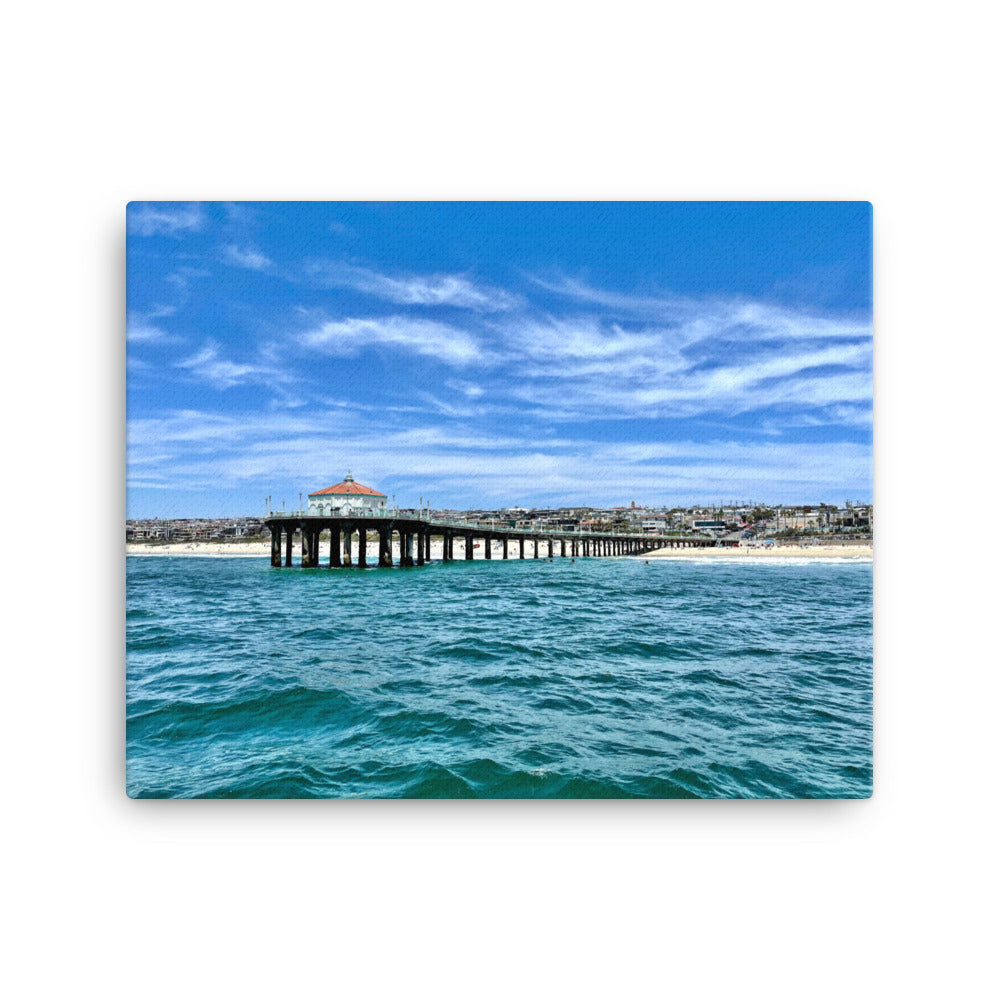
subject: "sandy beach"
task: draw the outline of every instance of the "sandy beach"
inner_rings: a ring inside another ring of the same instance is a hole
[[[776,545],[741,545],[737,547],[689,549],[660,549],[638,556],[621,557],[635,559],[691,559],[736,558],[749,560],[783,558],[834,559],[872,559],[873,551],[871,543],[839,545],[788,544]],[[252,557],[270,558],[270,542],[183,542],[174,544],[126,543],[126,555],[145,556]],[[377,542],[370,539],[366,553],[369,566],[377,560]],[[431,560],[442,559],[442,547],[440,541],[431,543]],[[320,564],[327,565],[329,557],[329,542],[322,542]],[[464,558],[463,542],[457,539],[454,548],[455,559]],[[494,542],[493,559],[502,558],[502,546]],[[515,542],[509,545],[509,558],[517,558],[518,548]],[[473,549],[473,559],[485,559],[484,548]],[[526,541],[525,558],[532,559],[533,545]],[[292,555],[297,565],[301,553],[300,546],[296,544]],[[547,557],[547,545],[539,544],[539,559]],[[393,561],[399,560],[399,546],[393,545]],[[559,549],[556,543],[554,550],[557,559]]]
[[[661,549],[647,554],[642,558],[673,558],[677,559],[706,558],[744,558],[748,559],[799,558],[822,559],[873,559],[873,548],[871,543],[841,545],[803,544],[791,544],[767,546],[757,546],[743,545],[735,547],[696,549]]]

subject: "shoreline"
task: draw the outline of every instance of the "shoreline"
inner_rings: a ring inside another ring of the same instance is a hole
[[[867,544],[817,545],[795,544],[764,546],[742,545],[737,547],[686,549],[666,548],[629,556],[605,556],[600,559],[661,560],[665,559],[682,560],[729,559],[752,561],[780,558],[785,559],[844,560],[871,561],[873,557],[872,543]],[[155,557],[159,556],[229,558],[270,558],[270,541],[234,543],[195,542],[160,545],[127,542],[125,556]],[[431,543],[431,561],[439,560],[443,557],[441,543]],[[456,562],[464,560],[464,552],[460,544],[456,544]],[[328,549],[324,544],[320,562],[321,566],[327,565]],[[493,559],[502,558],[502,548],[496,543],[493,553]],[[547,546],[540,546],[539,560],[547,559]],[[483,549],[474,550],[474,561],[484,559]],[[399,561],[399,545],[393,545],[393,559]],[[531,547],[526,546],[525,560],[533,559]],[[297,545],[293,557],[297,564],[301,552]],[[517,559],[516,548],[512,547],[510,559]],[[370,567],[372,563],[372,549],[369,545],[368,556]],[[554,560],[563,558],[556,554]]]
[[[862,561],[870,561],[873,557],[873,547],[871,543],[866,544],[818,545],[745,546],[691,550],[677,549],[659,549],[646,554],[640,558],[673,559],[703,559],[724,558],[745,560],[784,558],[805,558],[831,560],[852,559]]]

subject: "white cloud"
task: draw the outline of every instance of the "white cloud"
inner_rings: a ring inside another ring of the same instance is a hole
[[[126,338],[129,343],[175,343],[183,339],[170,334],[154,321],[174,315],[176,308],[171,306],[158,306],[145,312],[133,311],[128,313],[126,324]]]
[[[251,249],[242,250],[235,245],[227,245],[223,250],[223,258],[226,263],[235,266],[253,270],[262,270],[271,266],[273,261],[258,251]]]
[[[505,370],[506,379],[491,379],[491,398],[534,405],[533,417],[563,419],[691,417],[710,412],[740,414],[780,404],[816,407],[856,403],[870,397],[871,343],[869,325],[855,320],[815,316],[745,301],[707,303],[703,310],[671,324],[629,326],[589,316],[524,320],[513,318],[490,322],[496,336],[487,359]]]
[[[608,315],[652,320],[677,326],[678,334],[696,334],[696,340],[726,330],[739,330],[755,339],[765,335],[786,340],[797,339],[857,338],[871,335],[871,323],[866,319],[856,320],[817,315],[804,310],[739,298],[697,298],[666,294],[657,296],[611,292],[591,287],[582,282],[567,278],[550,282],[529,274],[528,279],[543,289],[584,304],[604,307]]]
[[[186,205],[139,203],[131,203],[128,209],[127,221],[129,233],[142,236],[165,235],[176,236],[188,230],[195,231],[200,229],[205,221],[202,207],[196,203]]]
[[[483,356],[479,345],[469,332],[446,324],[400,316],[365,319],[353,318],[322,323],[319,327],[301,336],[299,341],[305,346],[336,355],[352,355],[365,348],[383,346],[406,352],[432,357],[451,365],[464,366],[475,362]]]
[[[307,266],[307,273],[318,284],[331,287],[346,287],[403,305],[440,306],[452,306],[470,309],[480,312],[494,312],[514,309],[523,304],[518,297],[498,288],[474,283],[462,275],[446,274],[390,276],[367,268],[330,261],[315,261]]]
[[[210,342],[197,354],[175,363],[175,367],[188,370],[194,377],[211,385],[216,389],[223,390],[248,382],[285,380],[287,376],[267,366],[233,362],[220,357],[218,345]]]
[[[481,397],[485,394],[485,390],[479,385],[452,379],[445,382],[445,385],[449,388],[460,393],[469,399],[476,399]]]
[[[126,339],[132,343],[148,343],[165,340],[168,336],[164,330],[140,316],[135,314],[130,314],[127,321],[126,330]]]

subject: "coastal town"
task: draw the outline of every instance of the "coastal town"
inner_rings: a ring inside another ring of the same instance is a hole
[[[390,512],[403,518],[421,516],[431,519],[476,526],[533,530],[629,533],[639,535],[668,534],[683,538],[712,538],[722,543],[803,541],[830,542],[871,540],[874,514],[871,505],[847,500],[842,505],[822,503],[803,505],[774,505],[751,503],[693,507],[637,506],[634,501],[626,506],[603,508],[590,507],[532,508],[516,507],[474,510],[394,508]],[[264,517],[242,516],[237,517],[127,520],[125,542],[167,546],[182,543],[207,542],[224,544],[264,541],[268,536]]]

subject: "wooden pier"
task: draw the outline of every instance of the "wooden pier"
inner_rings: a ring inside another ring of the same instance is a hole
[[[430,561],[431,537],[442,538],[443,562],[454,560],[454,544],[456,537],[464,542],[464,560],[473,560],[475,542],[482,542],[484,559],[493,559],[493,542],[502,543],[502,558],[584,558],[639,555],[664,547],[687,548],[713,547],[717,543],[712,538],[680,538],[664,535],[641,535],[611,532],[591,532],[504,528],[415,517],[373,516],[330,517],[297,515],[271,516],[264,521],[271,534],[271,566],[293,566],[293,539],[297,532],[302,540],[300,564],[304,569],[321,566],[320,537],[325,530],[330,532],[328,567],[392,567],[394,539],[398,542],[400,555],[398,566],[422,566]],[[376,551],[369,552],[368,534],[377,534]]]

